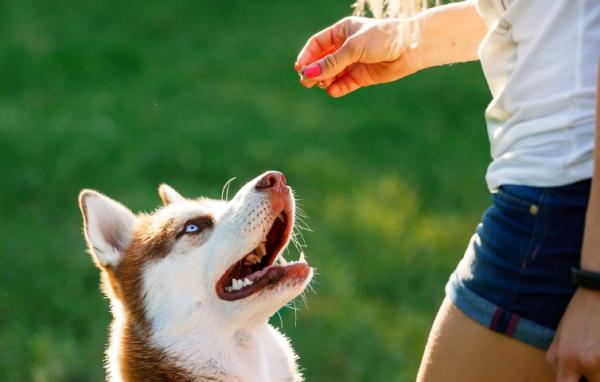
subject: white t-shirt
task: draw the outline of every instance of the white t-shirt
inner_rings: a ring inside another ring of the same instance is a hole
[[[479,56],[493,99],[485,111],[493,161],[489,166],[486,177],[489,188],[493,191],[503,184],[515,184],[546,187],[566,185],[592,176],[595,121],[595,98],[600,51],[600,0],[477,0],[477,8],[487,23],[489,31],[479,47]]]

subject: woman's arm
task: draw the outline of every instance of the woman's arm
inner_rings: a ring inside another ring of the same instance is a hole
[[[599,69],[598,85],[596,99],[596,123],[594,165],[594,175],[592,181],[591,193],[587,213],[582,253],[581,266],[582,269],[600,272],[600,64]]]
[[[557,373],[557,382],[577,382],[581,376],[586,376],[589,382],[600,381],[600,290],[579,288],[570,303],[562,319],[553,342],[547,354],[547,359],[552,365]],[[596,126],[594,158],[594,172],[590,198],[587,213],[582,252],[581,267],[585,270],[600,272],[600,64],[596,99]]]
[[[465,1],[433,8],[428,10],[418,17],[422,24],[422,37],[420,51],[425,68],[448,64],[478,60],[477,52],[481,41],[487,32],[487,27],[472,0]]]
[[[434,8],[417,15],[412,19],[376,19],[356,17],[348,17],[312,36],[301,51],[294,66],[296,70],[303,72],[304,77],[301,82],[304,86],[311,87],[317,82],[329,88],[328,92],[333,96],[342,96],[361,87],[393,81],[429,67],[473,60],[477,59],[477,50],[480,42],[487,31],[487,27],[475,8],[474,1],[470,0]],[[407,35],[409,23],[418,23],[420,32],[417,45],[412,47],[412,43]],[[321,58],[322,54],[332,49],[337,49],[332,53],[328,54]]]

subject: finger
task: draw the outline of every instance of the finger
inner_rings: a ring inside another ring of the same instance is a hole
[[[299,54],[294,65],[294,70],[299,71],[304,66],[310,64],[319,59],[319,56],[324,52],[336,46],[341,46],[345,41],[347,37],[345,31],[345,20],[341,20],[341,21],[311,36]]]
[[[360,53],[352,37],[350,38],[336,51],[315,62],[304,68],[303,72],[304,76],[314,81],[319,81],[332,78],[338,75],[348,67],[358,61],[360,57]]]
[[[305,80],[301,79],[300,82],[301,85],[305,87],[310,89],[311,88],[317,83],[314,81],[303,79]]]
[[[557,376],[557,382],[579,382],[581,377],[580,374],[573,372],[570,371],[566,372],[560,372],[560,370]]]
[[[558,373],[558,364],[557,347],[557,343],[556,338],[552,343],[546,354],[546,360],[552,367],[555,373]]]
[[[336,79],[332,78],[328,78],[330,79],[321,80],[323,81],[318,81],[317,84],[321,89],[325,89],[329,87],[334,81]]]
[[[582,375],[574,368],[572,364],[565,362],[560,362],[559,365],[557,375],[557,382],[579,382],[580,378]]]
[[[337,98],[348,94],[360,88],[374,84],[370,79],[367,69],[365,65],[358,64],[350,68],[344,73],[336,78],[334,82],[329,86],[327,92],[332,96]]]

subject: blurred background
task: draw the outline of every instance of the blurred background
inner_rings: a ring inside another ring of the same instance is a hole
[[[104,377],[102,362],[110,318],[107,302],[98,290],[98,273],[85,249],[76,197],[81,188],[96,188],[136,210],[151,211],[160,204],[156,189],[160,182],[168,182],[185,195],[220,197],[222,185],[235,176],[232,191],[268,168],[282,170],[295,190],[313,231],[305,234],[307,258],[319,270],[306,304],[297,301],[298,312],[285,308],[271,321],[291,337],[308,381],[413,381],[428,332],[443,294],[443,288],[489,200],[483,176],[490,156],[482,114],[489,97],[478,63],[435,68],[393,84],[364,89],[341,99],[331,99],[320,89],[302,89],[292,68],[296,55],[310,35],[350,13],[350,0],[292,1],[116,1],[34,1],[0,2],[0,340],[0,381],[101,381]]]

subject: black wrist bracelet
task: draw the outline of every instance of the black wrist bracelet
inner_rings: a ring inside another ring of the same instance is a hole
[[[572,271],[572,281],[576,286],[585,288],[590,289],[600,290],[600,272],[596,272],[583,270],[575,267],[573,267],[571,271]]]

